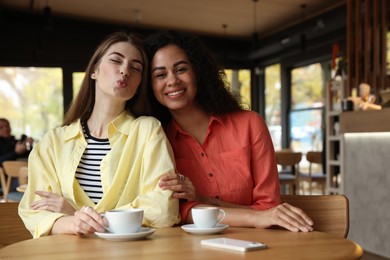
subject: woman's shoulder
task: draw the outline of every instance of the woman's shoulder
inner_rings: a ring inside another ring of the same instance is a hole
[[[254,111],[248,110],[242,110],[244,111],[240,111],[229,113],[224,115],[223,118],[224,125],[233,127],[233,128],[238,125],[242,132],[243,131],[260,132],[266,129],[267,129],[266,123],[260,114]]]
[[[62,143],[66,140],[70,138],[68,137],[74,136],[78,133],[77,132],[76,130],[71,131],[72,128],[70,124],[65,126],[59,126],[49,130],[38,140],[37,141],[37,146],[42,147],[42,146],[46,147],[46,146],[50,147],[54,145],[54,144],[58,144]]]
[[[152,116],[142,116],[135,118],[134,123],[141,124],[139,125],[146,126],[155,127],[159,127],[161,126],[161,122],[156,118]]]
[[[79,123],[72,123],[71,125],[59,126],[56,127],[47,131],[43,138],[59,138],[63,139],[64,138],[66,139],[69,135],[73,136],[77,134],[80,130],[81,128],[82,127],[77,124]]]
[[[153,132],[157,129],[162,129],[161,122],[157,119],[155,117],[149,116],[141,116],[137,117],[133,117],[131,120],[127,120],[125,124],[121,129],[125,132],[143,131],[144,132]]]
[[[226,117],[232,120],[242,122],[247,122],[249,123],[254,120],[256,121],[260,120],[263,121],[263,119],[260,114],[254,111],[250,110],[240,110],[242,111],[233,112],[225,114],[225,118]]]

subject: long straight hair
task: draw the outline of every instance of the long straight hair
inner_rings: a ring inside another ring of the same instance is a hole
[[[68,125],[79,119],[82,121],[86,121],[91,115],[95,102],[95,92],[96,94],[95,80],[90,77],[101,61],[101,59],[112,45],[119,42],[126,42],[132,45],[141,53],[143,66],[141,82],[134,96],[126,102],[125,110],[137,117],[143,115],[151,115],[151,110],[147,96],[147,82],[148,60],[141,41],[137,35],[119,31],[121,32],[115,32],[107,36],[99,45],[92,56],[87,66],[80,90],[73,102],[71,104],[65,116],[63,126]]]

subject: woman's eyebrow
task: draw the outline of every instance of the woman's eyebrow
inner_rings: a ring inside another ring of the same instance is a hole
[[[121,53],[115,51],[113,52],[108,54],[108,56],[113,55],[117,55],[124,58],[125,56]]]
[[[156,66],[158,67],[154,67],[152,70],[152,72],[156,71],[157,70],[162,70],[166,69],[165,66]]]
[[[175,63],[174,62],[174,67],[175,67],[182,64],[188,64],[188,62],[183,60]]]
[[[173,64],[173,67],[176,67],[182,64],[188,64],[188,62],[183,60],[184,61],[179,61]],[[163,70],[167,68],[164,66],[156,66],[158,67],[154,67],[152,70],[152,72],[156,71],[157,70]]]

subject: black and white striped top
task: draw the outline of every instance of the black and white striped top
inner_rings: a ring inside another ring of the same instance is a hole
[[[86,140],[88,144],[80,161],[76,172],[75,176],[80,185],[87,194],[96,205],[99,202],[103,195],[103,191],[101,181],[100,166],[102,160],[110,150],[109,139],[99,139],[91,136],[86,121],[81,125],[83,125],[83,129]]]

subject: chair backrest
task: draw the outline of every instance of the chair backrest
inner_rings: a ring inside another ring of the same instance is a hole
[[[5,161],[2,163],[4,171],[5,171],[6,175],[7,175],[10,177],[19,177],[19,171],[21,167],[26,167],[28,166],[28,162],[26,161],[20,161],[14,160],[16,161]]]
[[[10,191],[11,185],[11,179],[14,178],[19,178],[19,174],[20,170],[23,167],[27,167],[29,162],[25,161],[3,161],[2,165],[4,173],[9,177],[5,178],[1,177],[2,182],[4,181],[6,182],[3,188],[3,194],[5,201],[7,198],[7,196]]]
[[[295,171],[298,172],[299,165],[299,161],[300,163],[302,157],[302,153],[301,152],[283,151],[278,151],[274,154],[276,155],[276,160],[278,165],[282,166],[286,166],[291,167],[291,169],[293,172],[294,173]]]
[[[1,166],[0,168],[0,182],[2,191],[4,194],[4,190],[6,189],[6,181],[5,174]]]
[[[4,203],[0,203],[0,248],[17,242],[32,238],[32,236],[28,230],[26,229],[24,224],[18,214],[18,203],[12,202],[8,202]]]
[[[276,155],[277,164],[284,166],[289,166],[297,164],[301,161],[302,155],[302,153],[300,152],[281,151],[280,151],[279,151],[275,153]]]
[[[323,155],[321,151],[310,151],[306,153],[306,158],[309,163],[309,175],[312,176],[310,175],[314,172],[323,172]],[[314,167],[314,171],[313,169]]]
[[[320,151],[309,151],[308,153],[307,151],[306,158],[309,163],[323,164],[322,163],[322,152]]]
[[[19,175],[18,177],[19,181],[19,185],[26,184],[27,184],[28,180],[28,167],[21,167],[19,171]]]
[[[329,233],[341,237],[346,238],[349,230],[349,203],[348,198],[344,195],[338,194],[340,195],[281,195],[281,203],[288,203],[303,210],[314,222],[314,230]]]

